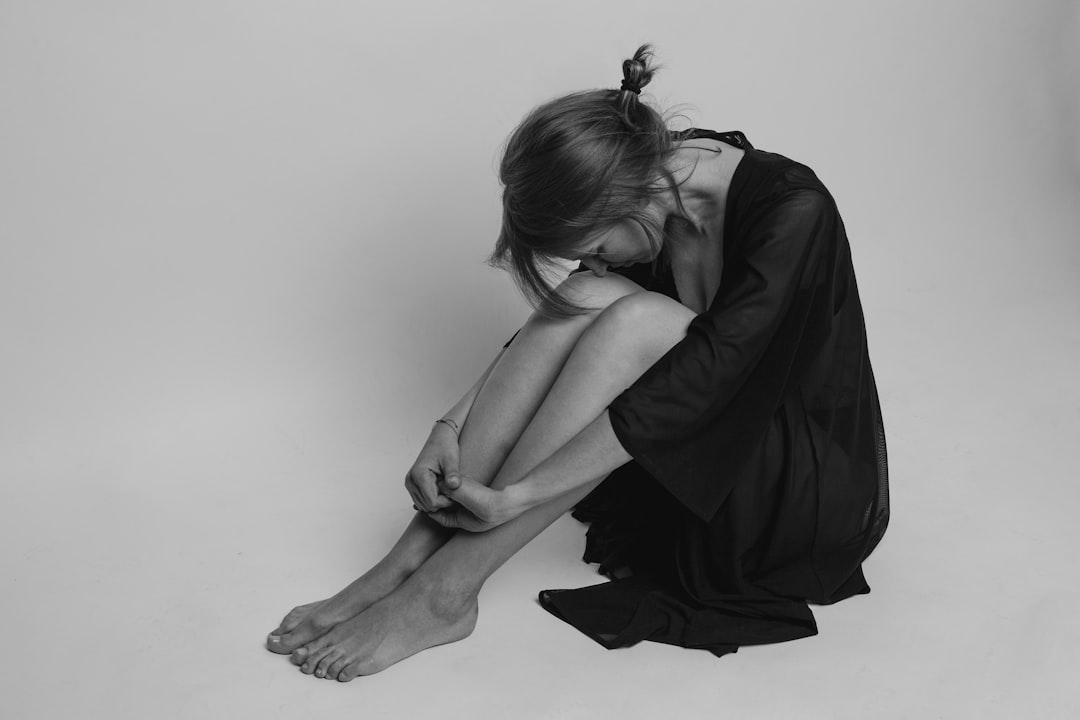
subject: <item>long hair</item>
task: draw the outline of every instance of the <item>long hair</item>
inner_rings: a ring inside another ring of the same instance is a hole
[[[533,307],[549,316],[566,317],[586,311],[558,292],[549,279],[566,254],[582,246],[589,233],[626,221],[638,222],[654,246],[662,244],[664,231],[645,211],[649,198],[670,188],[672,180],[665,166],[673,151],[672,138],[661,114],[639,98],[640,91],[653,77],[651,46],[643,45],[624,63],[622,88],[582,91],[558,98],[534,108],[509,136],[498,172],[503,188],[503,214],[501,231],[489,262],[510,271],[520,290]]]

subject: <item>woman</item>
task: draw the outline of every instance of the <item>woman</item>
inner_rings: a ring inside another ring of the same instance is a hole
[[[877,394],[866,350],[865,328],[843,226],[831,196],[808,168],[780,156],[755,150],[741,133],[670,132],[657,112],[638,99],[653,73],[648,45],[623,64],[622,88],[572,94],[536,108],[510,137],[502,163],[504,222],[493,259],[506,265],[538,309],[467,394],[437,422],[405,482],[418,513],[386,558],[331,599],[295,608],[268,637],[268,649],[290,655],[305,673],[344,681],[380,670],[422,649],[467,637],[476,622],[478,593],[487,576],[571,507],[591,524],[585,555],[614,580],[587,589],[541,592],[542,606],[610,648],[651,640],[728,653],[742,645],[790,640],[817,632],[806,602],[830,603],[868,590],[860,565],[883,534],[888,518],[887,465]],[[546,267],[562,260],[580,261],[581,268],[556,287],[548,285]]]

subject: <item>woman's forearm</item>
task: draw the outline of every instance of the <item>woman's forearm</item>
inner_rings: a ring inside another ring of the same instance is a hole
[[[578,488],[597,482],[625,463],[632,459],[631,455],[624,449],[613,431],[607,409],[555,453],[531,471],[520,481],[503,489],[507,494],[506,500],[522,512]]]

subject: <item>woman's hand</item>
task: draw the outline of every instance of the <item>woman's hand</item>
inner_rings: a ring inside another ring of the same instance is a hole
[[[439,493],[439,482],[456,481],[458,476],[459,450],[458,438],[454,431],[444,423],[437,423],[432,431],[405,479],[405,486],[411,497],[414,505],[419,511],[428,513],[450,507],[454,503]]]
[[[427,514],[435,521],[444,527],[461,529],[471,532],[482,532],[498,526],[522,514],[528,507],[518,497],[519,493],[514,491],[515,485],[501,490],[495,490],[469,479],[456,476],[438,484],[443,494],[454,501],[454,506]]]

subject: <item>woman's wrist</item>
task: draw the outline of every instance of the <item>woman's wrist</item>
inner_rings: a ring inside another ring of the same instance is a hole
[[[536,497],[533,486],[527,477],[520,482],[507,486],[501,490],[503,510],[512,517],[516,517],[542,503],[543,499]]]
[[[432,431],[439,429],[440,427],[448,429],[453,433],[456,438],[460,433],[460,426],[453,418],[445,417],[436,420],[433,426]]]

